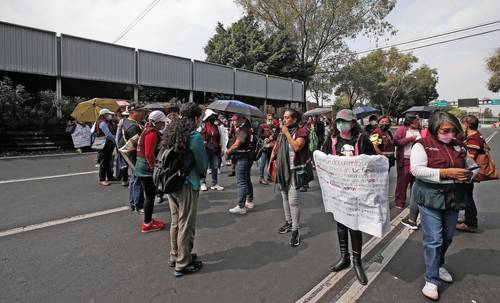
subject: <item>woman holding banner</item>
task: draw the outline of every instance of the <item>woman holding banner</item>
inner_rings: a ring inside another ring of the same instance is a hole
[[[333,127],[332,135],[327,139],[323,147],[323,152],[327,154],[342,156],[356,156],[362,154],[373,155],[377,154],[369,138],[360,127],[356,120],[355,116],[351,110],[343,109],[336,114],[336,127]],[[362,237],[362,232],[358,230],[353,230],[338,222],[337,223],[337,230],[341,256],[339,260],[329,268],[331,271],[338,272],[350,266],[350,257],[348,247],[348,234],[350,234],[353,257],[353,265],[357,278],[362,285],[366,285],[368,281],[361,263]]]
[[[425,275],[426,284],[421,291],[425,296],[437,301],[439,297],[438,288],[442,281],[450,283],[454,280],[450,273],[443,266],[445,262],[445,254],[452,241],[459,211],[467,206],[467,182],[471,181],[474,172],[478,168],[474,161],[470,159],[464,146],[454,138],[463,131],[457,117],[445,112],[438,112],[430,119],[429,128],[429,136],[417,141],[411,149],[411,172],[416,179],[412,193],[413,198],[418,205],[422,223],[424,256],[426,268]]]

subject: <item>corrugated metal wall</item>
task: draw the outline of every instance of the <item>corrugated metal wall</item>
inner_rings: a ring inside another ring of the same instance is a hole
[[[235,74],[235,94],[238,95],[255,97],[266,98],[266,75],[239,69],[236,69]]]
[[[98,80],[131,84],[135,84],[135,49],[123,47],[95,41],[69,36],[61,35],[61,76],[66,77],[93,80]]]
[[[183,58],[167,55],[150,52],[143,50],[138,50],[138,84],[143,85],[148,85],[160,87],[190,90],[192,89],[192,63],[191,59]]]
[[[66,35],[61,35],[61,66],[59,75],[57,58],[58,52],[56,33],[0,22],[0,70],[90,80],[155,86],[169,88],[229,94],[289,101],[303,102],[303,82],[256,73],[249,71],[204,62],[141,50],[136,52],[135,49],[97,41]],[[136,65],[136,55],[138,61]]]
[[[0,70],[11,71],[56,76],[56,37],[55,33],[28,28],[0,22]]]
[[[234,69],[227,67],[194,60],[194,90],[199,91],[211,92],[229,94],[234,94]]]
[[[291,79],[286,79],[278,77],[272,76],[268,76],[267,89],[267,98],[270,99],[292,101],[292,83]]]
[[[303,82],[294,80],[292,85],[293,89],[293,95],[292,97],[293,101],[297,101],[298,102],[303,101]]]

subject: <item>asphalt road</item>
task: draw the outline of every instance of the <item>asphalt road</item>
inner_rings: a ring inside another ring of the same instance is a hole
[[[280,235],[276,231],[284,222],[280,195],[270,186],[259,185],[254,177],[255,200],[256,208],[245,216],[230,215],[228,210],[235,202],[235,179],[227,176],[228,168],[222,168],[221,183],[227,189],[223,192],[207,192],[200,195],[195,250],[206,265],[199,273],[181,278],[174,278],[172,269],[168,267],[169,234],[167,230],[148,234],[140,234],[141,215],[124,210],[114,213],[0,237],[0,302],[293,302],[300,298],[329,274],[328,266],[338,258],[338,245],[332,215],[324,213],[318,184],[313,183],[310,192],[304,194],[302,201],[302,244],[295,249],[288,245],[289,235]],[[95,171],[95,155],[82,155],[0,160],[0,232],[28,225],[111,209],[127,205],[127,190],[117,183],[105,188],[97,186],[97,173],[27,181],[6,183],[1,181]],[[500,297],[500,241],[498,237],[500,205],[498,182],[486,182],[477,186],[476,195],[479,210],[481,232],[477,234],[458,234],[450,249],[448,261],[450,270],[455,274],[456,282],[448,286],[442,294],[443,302],[498,302],[494,298]],[[419,232],[415,232],[406,242],[389,264],[363,293],[359,302],[425,302],[420,293],[422,281],[423,259]],[[156,206],[155,217],[169,222],[169,211],[165,204]],[[496,161],[500,163],[500,135],[492,140]],[[340,282],[345,290],[355,283],[351,274]],[[338,295],[333,288],[323,301],[332,301]],[[391,209],[392,217],[399,213],[395,209]],[[393,173],[390,180],[393,188],[394,180]]]

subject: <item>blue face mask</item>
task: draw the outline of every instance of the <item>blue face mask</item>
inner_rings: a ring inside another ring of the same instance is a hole
[[[350,122],[344,121],[340,121],[336,123],[337,129],[341,132],[346,133],[351,131],[351,126]]]

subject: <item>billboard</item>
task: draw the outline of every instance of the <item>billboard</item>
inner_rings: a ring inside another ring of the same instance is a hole
[[[479,99],[477,98],[470,98],[468,99],[458,99],[458,107],[475,107],[479,106]]]

